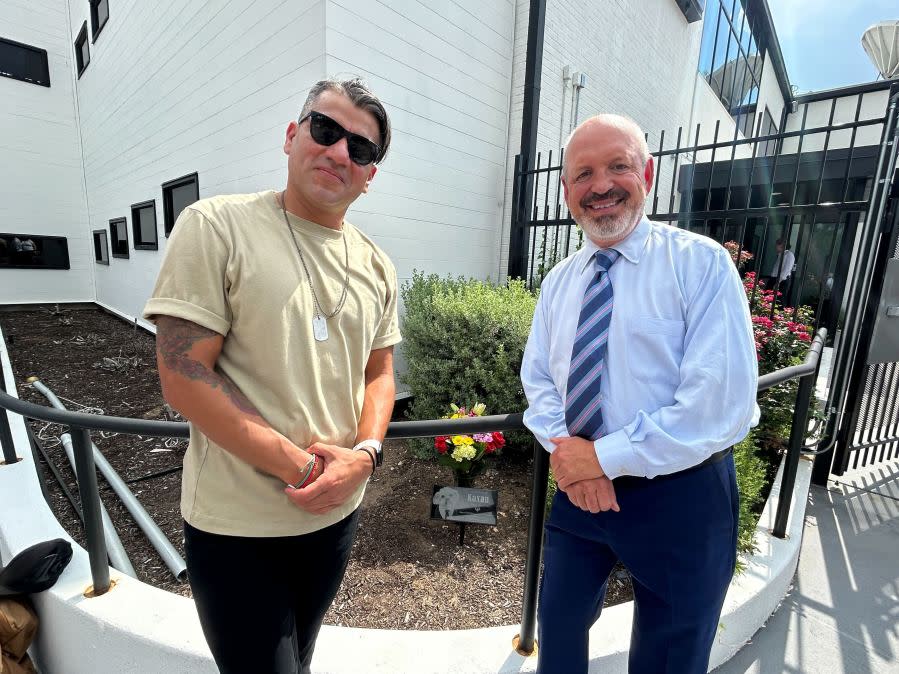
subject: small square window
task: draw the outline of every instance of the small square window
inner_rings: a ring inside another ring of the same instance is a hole
[[[99,264],[109,265],[109,255],[107,233],[105,229],[101,229],[99,230],[94,230],[93,235],[95,262]]]
[[[115,258],[129,258],[129,247],[126,218],[120,218],[109,221],[112,256]]]
[[[109,17],[108,10],[108,0],[90,0],[91,27],[92,33],[92,41],[95,42],[99,34],[105,25]]]
[[[79,79],[87,67],[90,61],[90,55],[88,38],[87,33],[87,22],[85,21],[75,41],[75,52]]]
[[[151,200],[135,204],[131,207],[134,242],[134,250],[158,250],[158,244],[157,223],[155,205],[155,200]]]
[[[164,207],[164,222],[165,236],[169,236],[179,215],[185,207],[199,200],[198,189],[198,174],[194,173],[162,184]]]

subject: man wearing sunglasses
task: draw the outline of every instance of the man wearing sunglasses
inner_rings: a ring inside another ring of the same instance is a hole
[[[215,661],[222,672],[308,672],[319,627],[345,573],[366,480],[381,463],[381,445],[394,403],[393,346],[399,341],[396,273],[388,257],[366,236],[344,219],[348,207],[368,188],[390,144],[390,123],[383,105],[360,80],[327,80],[314,84],[297,120],[286,128],[287,184],[283,190],[212,197],[187,206],[176,222],[155,289],[143,313],[157,324],[157,357],[164,398],[191,422],[191,440],[185,458],[181,500],[188,572],[201,623]]]

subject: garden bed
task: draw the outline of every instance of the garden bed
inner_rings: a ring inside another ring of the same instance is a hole
[[[347,575],[326,620],[327,624],[398,629],[458,629],[515,624],[520,618],[530,494],[530,452],[507,451],[477,478],[475,485],[499,491],[498,526],[467,526],[465,546],[458,546],[458,527],[428,520],[432,485],[452,483],[450,472],[433,462],[414,458],[405,442],[395,441],[385,444],[385,465],[368,486],[358,533]],[[48,404],[27,382],[29,376],[38,376],[71,410],[147,419],[167,419],[168,413],[160,395],[152,335],[98,309],[50,307],[0,313],[0,325],[6,337],[19,396],[34,403]],[[94,433],[93,440],[126,482],[180,465],[187,442]],[[141,581],[190,597],[189,585],[176,582],[101,476],[100,493]],[[179,551],[183,551],[179,507],[180,471],[132,483],[133,491]],[[52,511],[74,539],[84,545],[82,527],[67,499],[45,468]],[[64,475],[70,489],[76,491],[74,479],[58,441],[62,428],[32,421],[31,427]],[[618,570],[610,582],[606,604],[615,604],[632,598],[626,574]]]

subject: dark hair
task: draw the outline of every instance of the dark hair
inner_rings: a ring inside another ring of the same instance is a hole
[[[389,117],[383,104],[377,96],[373,94],[361,78],[356,77],[348,80],[341,80],[330,78],[316,82],[310,89],[309,93],[300,113],[300,118],[307,114],[324,91],[333,91],[345,95],[355,106],[372,114],[378,124],[380,135],[380,151],[375,160],[376,164],[381,162],[387,153],[391,139],[391,130]]]

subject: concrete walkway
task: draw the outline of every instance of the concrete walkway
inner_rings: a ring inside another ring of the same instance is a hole
[[[715,671],[721,674],[775,674],[788,673],[829,674],[833,673],[860,674],[899,673],[899,458],[831,478],[826,488],[811,487],[800,560],[793,588],[771,619],[735,657]]]

